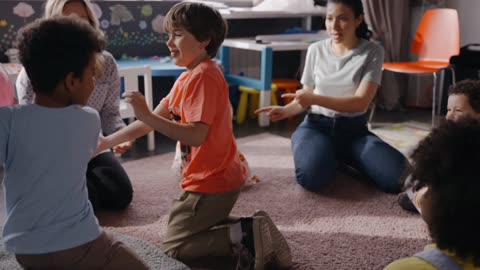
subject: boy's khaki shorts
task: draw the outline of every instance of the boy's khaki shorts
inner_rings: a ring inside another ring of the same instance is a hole
[[[147,265],[129,248],[121,242],[116,240],[103,232],[97,239],[82,245],[70,249],[44,254],[36,254],[30,255],[16,254],[16,258],[20,265],[25,269],[67,269],[76,270],[97,269],[112,270],[149,269]]]
[[[237,219],[229,216],[231,211],[237,200],[240,192],[240,188],[229,192],[216,194],[195,193],[186,191],[181,194],[180,198],[174,201],[170,212],[166,235],[163,245],[163,249],[166,254],[174,258],[184,261],[207,256],[230,256],[234,255],[229,234],[229,225]]]

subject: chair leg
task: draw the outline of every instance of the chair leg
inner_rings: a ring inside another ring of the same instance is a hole
[[[260,98],[259,94],[255,93],[256,94],[250,94],[248,108],[248,114],[251,119],[256,118],[257,116],[255,113],[255,111],[259,108]]]
[[[238,125],[240,125],[244,123],[246,115],[248,104],[247,106],[248,98],[248,93],[246,92],[242,92],[240,96],[240,98],[237,110],[236,120]]]
[[[277,96],[276,98],[277,92],[277,90],[274,91],[272,88],[271,97],[271,102],[270,100],[271,106],[278,105]]]
[[[451,72],[452,76],[452,84],[455,85],[456,83],[456,76],[455,71],[453,67],[450,67]]]
[[[434,71],[433,75],[433,79],[432,94],[432,128],[434,128],[436,123],[435,121],[436,109],[437,104],[436,103],[437,90],[436,89],[437,79],[437,75]]]
[[[153,151],[155,150],[155,146],[154,131],[150,132],[147,136],[148,142],[147,145],[148,143],[148,149],[149,151]]]
[[[438,99],[437,102],[436,115],[441,115],[441,109],[443,102],[443,92],[445,76],[445,69],[442,69],[440,74],[439,81],[437,81],[438,85],[438,89],[437,94]]]

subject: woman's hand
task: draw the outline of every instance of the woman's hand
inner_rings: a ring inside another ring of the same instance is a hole
[[[152,114],[152,113],[148,107],[145,98],[140,92],[136,91],[134,92],[127,92],[123,94],[123,97],[125,97],[125,101],[131,105],[134,111],[136,118],[142,121]]]
[[[297,90],[295,94],[291,93],[287,93],[282,95],[281,97],[283,98],[285,97],[294,98],[301,107],[305,109],[310,107],[310,106],[314,104],[314,99],[315,95],[312,91],[304,90]]]
[[[286,118],[290,116],[284,106],[268,106],[268,107],[264,107],[257,110],[254,112],[257,114],[265,112],[267,113],[267,115],[272,122],[275,122]]]
[[[115,146],[112,148],[114,153],[117,154],[123,154],[132,148],[134,141],[133,139],[132,141],[128,141]]]

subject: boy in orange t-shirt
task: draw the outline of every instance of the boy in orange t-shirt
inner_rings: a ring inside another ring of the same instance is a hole
[[[186,67],[187,71],[180,76],[169,93],[152,112],[148,109],[144,97],[138,92],[125,93],[126,101],[132,105],[138,120],[127,127],[101,140],[99,151],[146,134],[153,129],[181,142],[182,160],[184,164],[182,186],[184,190],[179,199],[174,201],[169,217],[167,231],[163,246],[165,253],[182,261],[188,261],[207,256],[239,256],[237,268],[248,269],[263,269],[271,263],[276,269],[291,267],[291,254],[288,244],[267,214],[258,210],[252,217],[242,218],[233,218],[229,215],[237,200],[241,187],[245,184],[246,170],[242,167],[232,129],[232,119],[228,93],[228,86],[219,67],[212,59],[216,54],[225,37],[227,29],[226,23],[217,11],[201,3],[183,2],[175,5],[165,16],[164,27],[169,36],[167,44],[176,65]]]

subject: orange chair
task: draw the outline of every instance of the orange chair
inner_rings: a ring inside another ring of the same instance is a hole
[[[432,111],[432,126],[435,126],[435,113],[437,93],[437,73],[445,68],[450,68],[452,72],[452,82],[455,83],[455,74],[449,63],[450,56],[459,55],[460,45],[460,35],[458,14],[455,9],[432,9],[425,12],[416,33],[412,46],[411,51],[418,56],[418,61],[412,62],[385,62],[382,69],[394,72],[412,74],[433,74]],[[441,88],[439,97],[442,97]]]

